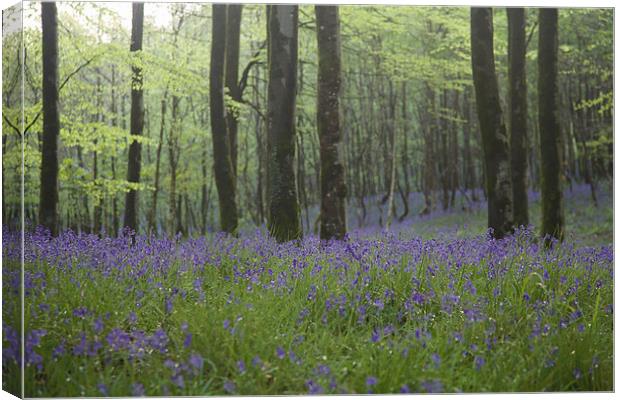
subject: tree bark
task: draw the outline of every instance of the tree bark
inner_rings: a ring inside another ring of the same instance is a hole
[[[132,69],[131,111],[130,118],[130,133],[134,136],[142,136],[144,123],[144,108],[142,82],[142,70],[139,64],[133,64]],[[132,3],[132,29],[130,51],[138,54],[142,49],[144,9],[144,3]],[[130,189],[126,194],[125,203],[125,213],[123,226],[130,229],[134,232],[138,232],[138,191],[134,189]],[[133,140],[129,148],[127,175],[127,181],[131,183],[140,183],[141,156],[141,145],[137,140]]]
[[[341,118],[340,99],[342,88],[340,25],[339,10],[337,6],[316,6],[318,58],[317,124],[320,143],[321,175],[321,216],[320,236],[322,240],[337,239],[342,240],[346,233],[346,213],[345,204],[346,196],[345,173],[344,166],[341,160],[343,132],[341,125]]]
[[[58,87],[58,36],[57,10],[55,2],[42,2],[41,6],[42,18],[42,96],[43,118],[43,135],[41,169],[41,177],[39,205],[39,223],[50,230],[51,234],[57,236],[59,227],[58,202],[59,197],[58,188],[58,142],[60,127]]]
[[[499,99],[499,93],[493,51],[493,30],[492,9],[471,7],[471,16],[472,71],[476,96],[476,101],[484,154],[485,174],[488,203],[488,226],[493,230],[492,235],[496,238],[501,238],[511,232],[513,223],[513,207],[509,144]]]
[[[509,91],[508,95],[510,107],[510,133],[511,167],[513,189],[514,217],[515,226],[527,226],[529,222],[528,213],[527,180],[527,158],[528,150],[527,127],[527,87],[525,66],[526,42],[525,28],[526,24],[526,13],[524,8],[507,8],[508,25]]]
[[[288,5],[267,5],[268,33],[268,54],[269,66],[267,132],[268,144],[268,180],[269,206],[268,227],[270,233],[279,243],[301,238],[302,233],[294,170],[295,146],[295,116],[298,49],[298,6]]]
[[[238,214],[236,201],[234,172],[230,156],[230,143],[226,123],[226,113],[224,101],[224,71],[226,55],[226,34],[227,6],[220,4],[212,4],[213,14],[211,59],[210,64],[210,110],[213,145],[214,173],[218,194],[220,217],[220,226],[222,231],[232,234],[236,234],[238,225]]]
[[[551,236],[563,240],[564,219],[563,210],[563,198],[561,180],[561,153],[562,149],[558,117],[558,10],[554,8],[543,8],[539,9],[538,82],[539,124],[540,133],[541,167],[542,236]]]
[[[240,30],[242,11],[242,4],[227,4],[226,39],[225,85],[229,91],[229,95],[235,102],[241,102],[241,91],[238,82],[239,56],[240,46]],[[237,174],[237,164],[238,142],[237,136],[238,126],[237,120],[239,116],[232,112],[228,111],[226,120],[230,146],[230,157],[233,170],[233,174],[236,182]]]

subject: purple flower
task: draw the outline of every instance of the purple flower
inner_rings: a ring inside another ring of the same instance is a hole
[[[191,333],[187,333],[185,336],[184,342],[183,345],[185,348],[189,348],[191,346],[192,340],[192,335]]]
[[[168,314],[172,313],[173,309],[173,305],[172,300],[171,298],[166,298],[165,301],[165,312]]]
[[[575,368],[573,371],[573,376],[574,376],[576,380],[578,380],[582,377],[582,373],[580,369],[579,368]]]
[[[176,374],[171,377],[171,382],[180,388],[184,388],[185,386],[183,375],[182,375],[179,373]]]
[[[276,354],[279,359],[284,359],[286,355],[286,353],[284,349],[282,347],[278,346],[276,349]]]
[[[257,367],[262,367],[263,363],[260,357],[259,356],[255,356],[252,360],[252,366]]]
[[[65,346],[64,341],[57,346],[53,349],[52,355],[54,359],[56,359],[63,355],[65,352]]]
[[[99,383],[98,385],[97,383],[97,388],[102,395],[106,397],[110,395],[109,394],[107,386],[103,383]]]
[[[144,387],[141,383],[137,382],[132,384],[132,396],[137,397],[141,397],[145,395],[145,392]]]
[[[316,372],[319,375],[328,376],[331,372],[329,366],[323,364],[319,364],[317,367]]]
[[[246,367],[244,361],[242,360],[238,360],[236,364],[240,374],[242,374],[246,371]]]
[[[130,336],[125,332],[118,328],[115,328],[111,331],[110,331],[106,337],[106,340],[108,344],[114,351],[118,351],[124,349],[128,347],[130,342]]]
[[[407,394],[407,393],[411,393],[409,386],[407,384],[403,384],[400,389],[400,393]]]
[[[378,342],[379,341],[381,337],[379,332],[378,332],[376,328],[374,329],[373,330],[371,336],[371,342],[374,343]]]
[[[85,355],[88,347],[85,333],[81,332],[80,336],[80,340],[78,344],[76,344],[73,348],[73,355],[76,356]]]
[[[370,376],[366,378],[366,385],[368,386],[372,386],[376,385],[378,381],[376,377],[372,376]]]
[[[323,393],[323,387],[311,380],[306,380],[306,385],[308,389],[309,394],[315,395]]]
[[[440,393],[444,391],[443,385],[440,380],[434,379],[436,380],[425,381],[421,384],[424,390],[428,393]]]
[[[477,356],[474,358],[474,362],[476,370],[480,370],[484,365],[485,363],[485,359],[479,356]]]
[[[162,353],[168,352],[166,347],[168,342],[168,338],[165,332],[160,328],[148,339],[150,345],[153,349],[158,350]]]
[[[234,393],[236,389],[236,385],[231,381],[226,381],[223,386],[224,390],[229,393]]]
[[[441,362],[441,358],[437,353],[433,353],[431,356],[431,358],[437,368],[439,368]]]
[[[93,323],[93,329],[96,334],[102,333],[104,325],[101,317],[98,317]]]
[[[198,370],[202,369],[204,364],[204,360],[202,356],[196,353],[192,353],[189,358],[189,364],[193,367]]]
[[[77,317],[78,318],[85,318],[88,314],[88,309],[85,307],[79,307],[73,311],[73,316]]]

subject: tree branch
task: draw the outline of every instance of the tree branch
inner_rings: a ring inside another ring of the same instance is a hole
[[[251,61],[247,64],[243,71],[242,76],[240,80],[238,85],[239,89],[240,97],[242,97],[244,91],[247,86],[247,82],[251,68],[256,64],[263,64],[257,59],[261,51],[267,46],[267,41],[263,41],[258,50],[253,56]]]

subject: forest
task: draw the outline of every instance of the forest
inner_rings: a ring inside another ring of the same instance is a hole
[[[3,390],[31,397],[249,394],[469,392],[613,390],[613,9],[404,6],[341,6],[181,3],[25,2],[3,11],[2,110]]]

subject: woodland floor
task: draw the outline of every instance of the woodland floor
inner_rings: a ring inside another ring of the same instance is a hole
[[[440,211],[394,224],[388,234],[376,226],[353,230],[348,241],[322,246],[310,235],[300,243],[277,245],[261,233],[247,234],[236,240],[219,235],[190,239],[140,238],[132,248],[127,238],[100,238],[67,232],[52,240],[42,231],[25,233],[25,396],[33,397],[253,394],[552,391],[613,390],[613,211],[609,184],[598,189],[598,207],[593,207],[587,186],[576,186],[566,193],[567,240],[547,251],[540,246],[535,226],[498,242],[485,236],[486,217],[482,201],[468,211]],[[18,393],[20,248],[17,233],[3,231],[3,389]],[[537,195],[531,194],[531,221],[540,220]],[[348,222],[356,227],[355,213]],[[369,225],[378,217],[368,215]]]

